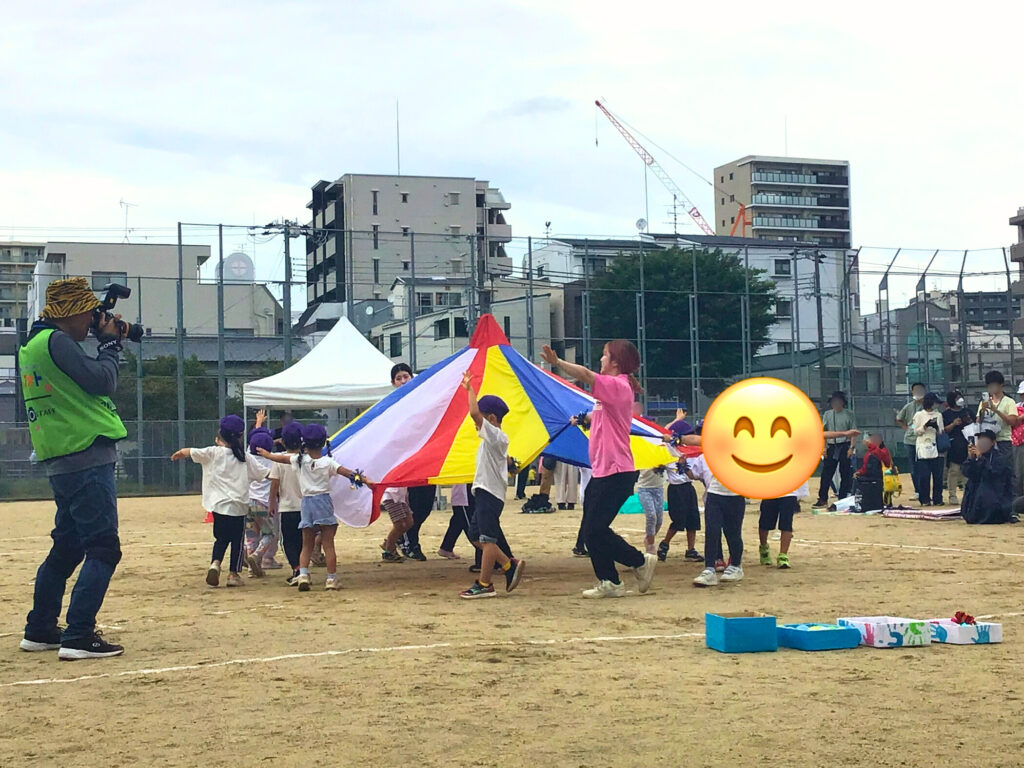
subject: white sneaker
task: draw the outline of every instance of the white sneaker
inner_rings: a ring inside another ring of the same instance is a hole
[[[633,569],[638,582],[638,590],[641,595],[647,592],[653,580],[655,569],[658,560],[656,555],[648,553],[644,555],[644,565]]]
[[[703,587],[717,586],[719,583],[719,576],[713,568],[706,568],[693,580],[694,586]]]
[[[219,584],[221,569],[220,561],[213,561],[209,566],[206,577],[206,583],[212,587],[217,587]]]
[[[250,576],[260,578],[264,576],[261,556],[255,553],[247,555],[247,563],[249,567]]]
[[[324,589],[334,591],[340,589],[340,584],[336,576],[334,577],[329,577],[326,579]]]
[[[738,581],[743,579],[744,575],[742,567],[730,565],[720,577],[721,581],[730,582]]]
[[[608,580],[601,580],[595,587],[583,591],[581,595],[585,598],[597,599],[598,598],[612,598],[623,597],[625,594],[625,588],[622,583],[616,584]]]
[[[302,592],[309,591],[311,587],[311,580],[309,574],[300,574],[297,580],[297,584],[298,590]]]

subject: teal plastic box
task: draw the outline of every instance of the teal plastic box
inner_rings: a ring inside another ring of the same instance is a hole
[[[707,613],[705,617],[706,645],[711,649],[724,653],[773,652],[778,649],[777,617],[748,612],[719,614]]]
[[[859,646],[861,639],[858,629],[831,624],[807,623],[782,625],[778,627],[778,646],[807,651],[850,649]]]

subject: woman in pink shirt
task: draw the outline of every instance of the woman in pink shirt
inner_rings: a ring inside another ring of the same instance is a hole
[[[592,475],[584,493],[582,526],[587,549],[599,584],[583,592],[585,598],[623,597],[626,591],[614,564],[619,563],[633,569],[638,581],[639,593],[645,593],[651,584],[657,559],[655,555],[646,555],[630,545],[609,527],[622,506],[633,492],[637,477],[629,441],[635,395],[641,389],[634,375],[640,365],[639,353],[631,342],[619,339],[605,344],[598,375],[584,367],[561,360],[548,345],[543,348],[542,359],[589,387],[596,402],[591,418],[589,453]]]

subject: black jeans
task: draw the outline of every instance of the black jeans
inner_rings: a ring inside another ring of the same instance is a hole
[[[468,536],[469,525],[470,519],[468,515],[468,507],[460,506],[453,506],[448,528],[442,541],[441,549],[446,551],[451,552],[457,542],[460,535],[466,533]]]
[[[852,488],[852,481],[853,473],[850,461],[847,455],[850,445],[849,441],[826,445],[826,453],[822,465],[821,475],[818,498],[818,502],[827,500],[829,488],[837,466],[839,470],[841,479],[838,494],[838,498],[844,498],[850,495]]]
[[[529,478],[530,467],[528,466],[518,473],[516,480],[516,497],[520,498],[524,497]]]
[[[915,468],[918,478],[919,497],[922,504],[941,504],[943,489],[943,461],[941,457],[927,459],[917,458]]]
[[[222,561],[229,547],[231,551],[231,558],[228,569],[236,574],[241,572],[245,551],[244,546],[245,516],[236,516],[214,513],[213,533],[215,539],[212,551],[212,561]]]
[[[921,490],[917,468],[916,444],[905,444],[908,454],[909,469],[915,496],[920,498]]]
[[[110,580],[121,557],[118,529],[116,489],[113,463],[73,473],[49,477],[57,508],[54,527],[51,533],[53,543],[47,556],[38,569],[35,582],[33,607],[27,618],[26,634],[45,634],[56,629],[67,581],[80,563],[84,561],[72,593],[66,616],[67,626],[63,634],[64,640],[81,640],[91,637],[95,630],[95,619],[104,599]]]
[[[721,540],[723,529],[729,551],[730,565],[741,566],[743,547],[741,531],[745,513],[746,498],[736,496],[722,496],[708,492],[705,502],[705,567],[714,567],[715,560],[722,556]]]
[[[588,484],[584,497],[584,537],[596,578],[619,584],[619,577],[615,562],[634,569],[645,563],[644,554],[629,544],[610,527],[622,506],[632,493],[639,474],[635,471],[618,473],[603,477],[593,477]]]
[[[281,534],[286,558],[293,571],[299,569],[299,557],[302,547],[302,539],[299,525],[301,512],[281,512]]]
[[[410,487],[408,491],[409,505],[413,513],[414,524],[405,534],[403,541],[405,547],[414,551],[420,549],[420,530],[422,525],[431,514],[435,500],[437,487],[432,485]]]

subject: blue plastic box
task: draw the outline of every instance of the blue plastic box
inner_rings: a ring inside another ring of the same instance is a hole
[[[779,646],[807,651],[850,649],[859,646],[861,639],[860,632],[855,628],[829,624],[808,623],[780,625],[777,630]]]
[[[717,614],[707,613],[705,617],[706,631],[706,645],[710,648],[723,653],[777,652],[778,644],[777,622],[776,617],[750,612]]]

